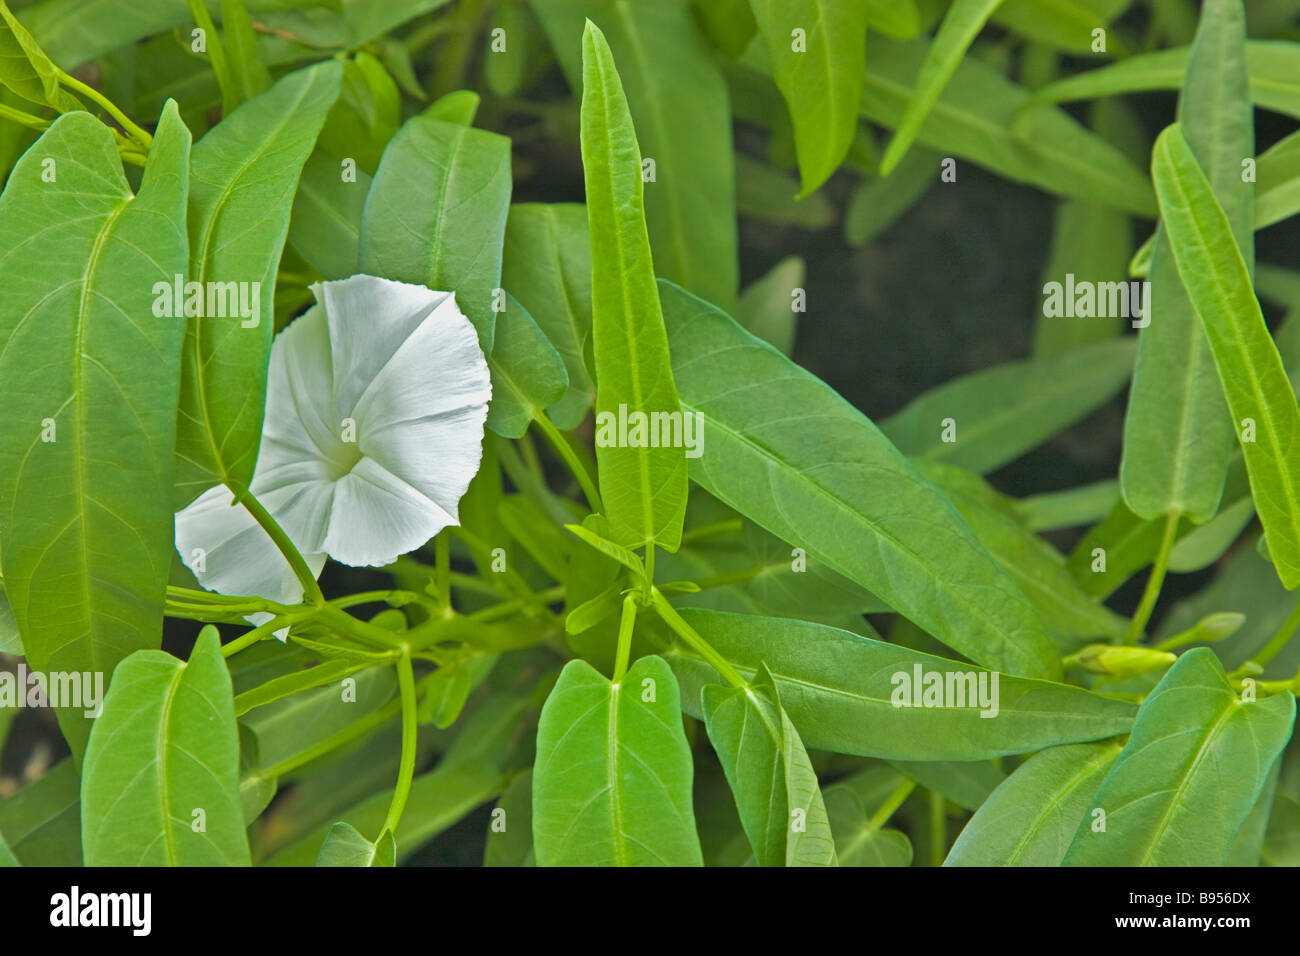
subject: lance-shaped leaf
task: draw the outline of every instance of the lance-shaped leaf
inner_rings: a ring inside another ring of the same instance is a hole
[[[396,844],[392,831],[385,829],[376,842],[369,841],[349,823],[339,821],[331,827],[322,846],[316,863],[317,867],[391,867],[396,865]]]
[[[1268,538],[1269,551],[1280,579],[1289,590],[1300,584],[1300,408],[1254,293],[1250,271],[1235,241],[1231,225],[1177,123],[1160,134],[1153,155],[1153,169],[1163,220],[1184,286],[1204,328],[1234,423],[1252,433],[1241,444],[1256,508]]]
[[[907,152],[930,111],[954,73],[969,47],[992,14],[1004,0],[955,0],[946,13],[922,63],[920,72],[916,79],[911,99],[880,164],[881,176],[888,176]]]
[[[185,272],[185,205],[191,137],[171,102],[159,124],[139,195],[132,197],[108,128],[86,112],[60,117],[14,168],[0,204],[0,284],[5,288],[5,306],[0,316],[0,420],[0,536],[3,540],[4,589],[34,670],[99,673],[106,684],[116,664],[134,650],[160,646],[164,589],[171,561],[170,495],[183,320],[154,317],[155,286]],[[91,727],[80,707],[60,708],[58,719],[79,758]]]
[[[673,673],[660,657],[641,657],[615,685],[580,659],[565,666],[540,715],[533,783],[533,836],[538,866],[700,866],[703,861],[692,808],[692,759],[682,726],[680,697]]]
[[[239,740],[232,700],[232,687],[215,626],[202,631],[186,664],[159,650],[138,651],[119,666],[87,746],[82,777],[82,832],[87,866],[248,866],[250,858],[239,788]]]
[[[940,155],[967,159],[1016,182],[1024,182],[1060,195],[1093,199],[1127,211],[1149,216],[1156,210],[1148,179],[1123,153],[1058,109],[1033,110],[1017,116],[1030,100],[1030,93],[988,65],[968,57],[960,64],[918,132],[917,142],[940,151]],[[900,43],[871,37],[862,111],[870,120],[897,128],[913,95],[913,80],[918,74],[929,46],[922,40]]]
[[[507,306],[497,322],[494,347],[489,363],[492,385],[492,395],[486,426],[507,438],[521,438],[533,419],[545,414],[544,409],[561,398],[568,386],[568,379],[562,359],[527,310],[507,293]]]
[[[1139,351],[1125,423],[1124,452],[1120,474],[1123,497],[1134,513],[1149,520],[1171,512],[1185,513],[1198,524],[1212,518],[1218,508],[1232,451],[1233,429],[1207,340],[1183,286],[1163,228],[1157,231],[1151,259],[1149,323],[1139,334]],[[1254,154],[1253,109],[1249,100],[1246,68],[1244,11],[1239,0],[1206,0],[1177,113],[1194,154],[1209,176],[1213,191],[1229,215],[1235,237],[1249,265],[1253,263],[1253,185],[1242,181],[1241,160]]]
[[[241,105],[195,146],[191,170],[192,184],[189,202],[190,282],[197,282],[201,314],[193,316],[188,292],[185,298],[189,318],[183,355],[175,504],[179,509],[215,483],[245,486],[251,481],[261,436],[272,328],[270,302],[299,176],[328,110],[337,97],[342,69],[338,62],[328,62],[286,75],[267,92]]]
[[[809,195],[826,181],[846,155],[856,132],[865,58],[867,0],[751,0],[751,7],[766,44],[774,78],[788,106],[803,185],[801,195]]]
[[[729,306],[736,296],[739,281],[731,116],[726,80],[710,52],[686,0],[656,0],[652,3],[629,3],[624,0],[531,0],[532,7],[549,39],[572,90],[585,89],[581,36],[587,16],[604,32],[624,71],[621,77],[643,157],[653,161],[653,180],[647,184],[645,199],[647,224],[658,273],[713,301]]]
[[[83,860],[81,833],[79,792],[80,778],[74,760],[65,759],[11,796],[0,802],[0,833],[21,866],[81,866]]]
[[[702,688],[701,707],[709,734],[735,798],[741,821],[760,866],[836,866],[835,845],[815,772],[798,734],[782,706],[773,677],[762,664],[748,687],[728,687],[712,684]]]
[[[372,178],[362,169],[355,170],[355,181],[342,178],[342,161],[318,148],[305,163],[294,202],[288,239],[301,256],[327,279],[347,278],[357,272],[362,214]]]
[[[0,0],[0,83],[28,101],[53,108],[61,112],[75,111],[82,108],[76,98],[60,87],[58,76],[58,69],[23,25],[15,17],[4,0]]]
[[[501,254],[511,191],[510,142],[503,136],[419,114],[407,121],[388,144],[367,196],[360,238],[360,271],[455,293],[459,304],[474,325],[485,354],[491,354],[501,272]]]
[[[819,380],[746,331],[718,309],[665,282],[661,287],[685,412],[700,416],[701,457],[692,460],[692,478],[729,506],[882,599],[952,648],[980,663],[1015,674],[1045,677],[1059,676],[1059,659],[1039,620],[1020,589],[986,551],[947,499],[930,485],[870,421]]]
[[[906,455],[936,460],[984,474],[1014,460],[1103,405],[1122,389],[1131,374],[1135,344],[1129,340],[1104,342],[1065,353],[990,367],[950,381],[923,394],[880,425],[881,430]]]
[[[1192,47],[1180,47],[1132,56],[1120,62],[1058,80],[1035,92],[1032,97],[1033,103],[1053,103],[1158,90],[1177,90],[1183,87]],[[1291,41],[1249,40],[1245,46],[1250,85],[1250,95],[1256,106],[1300,118],[1300,46]]]
[[[582,109],[582,144],[592,256],[593,348],[597,381],[597,452],[600,488],[613,540],[630,547],[656,544],[672,552],[679,546],[687,494],[687,465],[683,446],[672,447],[668,436],[651,448],[651,424],[671,430],[671,420],[682,416],[674,381],[659,295],[644,217],[640,151],[613,57],[601,31],[589,22],[584,35],[584,79]],[[641,421],[640,437],[627,425],[627,436],[619,434],[634,415]]]
[[[1075,686],[987,673],[979,668],[810,622],[682,607],[680,615],[747,679],[764,663],[771,669],[783,705],[808,748],[896,760],[986,760],[1001,755],[1030,752],[1059,744],[1100,739],[1129,731],[1136,708],[1125,701],[1105,698]],[[716,670],[685,645],[674,645],[663,652],[681,683],[685,711],[696,717],[699,688],[719,680]],[[942,684],[952,706],[924,706],[925,685]]]
[[[502,283],[530,313],[563,360],[569,383],[564,396],[548,409],[555,424],[562,429],[572,429],[581,423],[594,402],[595,388],[584,362],[583,349],[591,333],[591,287],[592,273],[586,208],[580,204],[524,204],[511,205],[507,223],[502,268]]]
[[[1059,866],[1080,824],[1094,804],[1093,797],[1121,749],[1119,742],[1101,742],[1049,748],[1035,755],[1014,771],[995,791],[968,822],[949,853],[944,866]]]
[[[1256,700],[1243,700],[1233,691],[1214,652],[1204,647],[1186,652],[1144,701],[1126,746],[1103,781],[1064,858],[1065,866],[1224,866],[1238,832],[1254,806],[1277,757],[1290,738],[1295,717],[1295,697],[1287,692]],[[1105,812],[1105,829],[1094,828],[1093,807]]]
[[[985,547],[1016,581],[1038,612],[1047,631],[1059,642],[1071,647],[1077,646],[1078,639],[1092,637],[1123,637],[1127,621],[1103,606],[1077,583],[1067,567],[1065,558],[1048,543],[1030,532],[1016,513],[1012,504],[976,475],[938,462],[918,462],[918,468],[925,477],[946,494]]]

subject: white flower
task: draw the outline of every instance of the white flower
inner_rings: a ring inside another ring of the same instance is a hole
[[[317,577],[327,557],[352,566],[382,566],[425,543],[446,526],[458,524],[458,503],[479,467],[490,385],[488,368],[471,324],[458,308],[453,294],[365,275],[312,285],[318,304],[280,333],[272,345],[263,436],[251,490],[299,549]],[[220,485],[204,493],[176,516],[176,547],[203,587],[226,594],[256,595],[284,603],[300,602],[303,590],[272,541],[243,506],[232,508],[232,492]]]

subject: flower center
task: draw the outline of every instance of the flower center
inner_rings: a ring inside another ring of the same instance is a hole
[[[328,480],[336,481],[347,475],[353,469],[363,456],[358,444],[354,442],[336,441],[333,445],[324,459]]]

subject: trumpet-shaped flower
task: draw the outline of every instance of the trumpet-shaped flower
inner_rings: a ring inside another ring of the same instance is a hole
[[[352,566],[384,566],[458,521],[458,503],[479,467],[490,385],[488,368],[471,324],[458,308],[453,294],[365,275],[312,285],[318,304],[278,334],[271,351],[264,427],[251,491],[285,531],[318,577],[327,557]],[[290,604],[302,600],[302,589],[271,539],[223,485],[206,492],[176,515],[176,549],[204,587],[221,593],[255,595]]]

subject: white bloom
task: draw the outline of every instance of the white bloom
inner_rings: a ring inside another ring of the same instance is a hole
[[[472,326],[458,308],[453,294],[365,275],[312,285],[318,304],[279,334],[271,350],[265,420],[252,492],[300,550],[317,577],[328,556],[347,565],[381,566],[424,544],[446,526],[458,524],[458,503],[479,467],[490,386],[489,371]],[[176,548],[204,587],[221,593],[255,595],[286,603],[300,602],[303,592],[285,560],[245,507],[232,508],[232,492],[218,485],[176,515]]]

